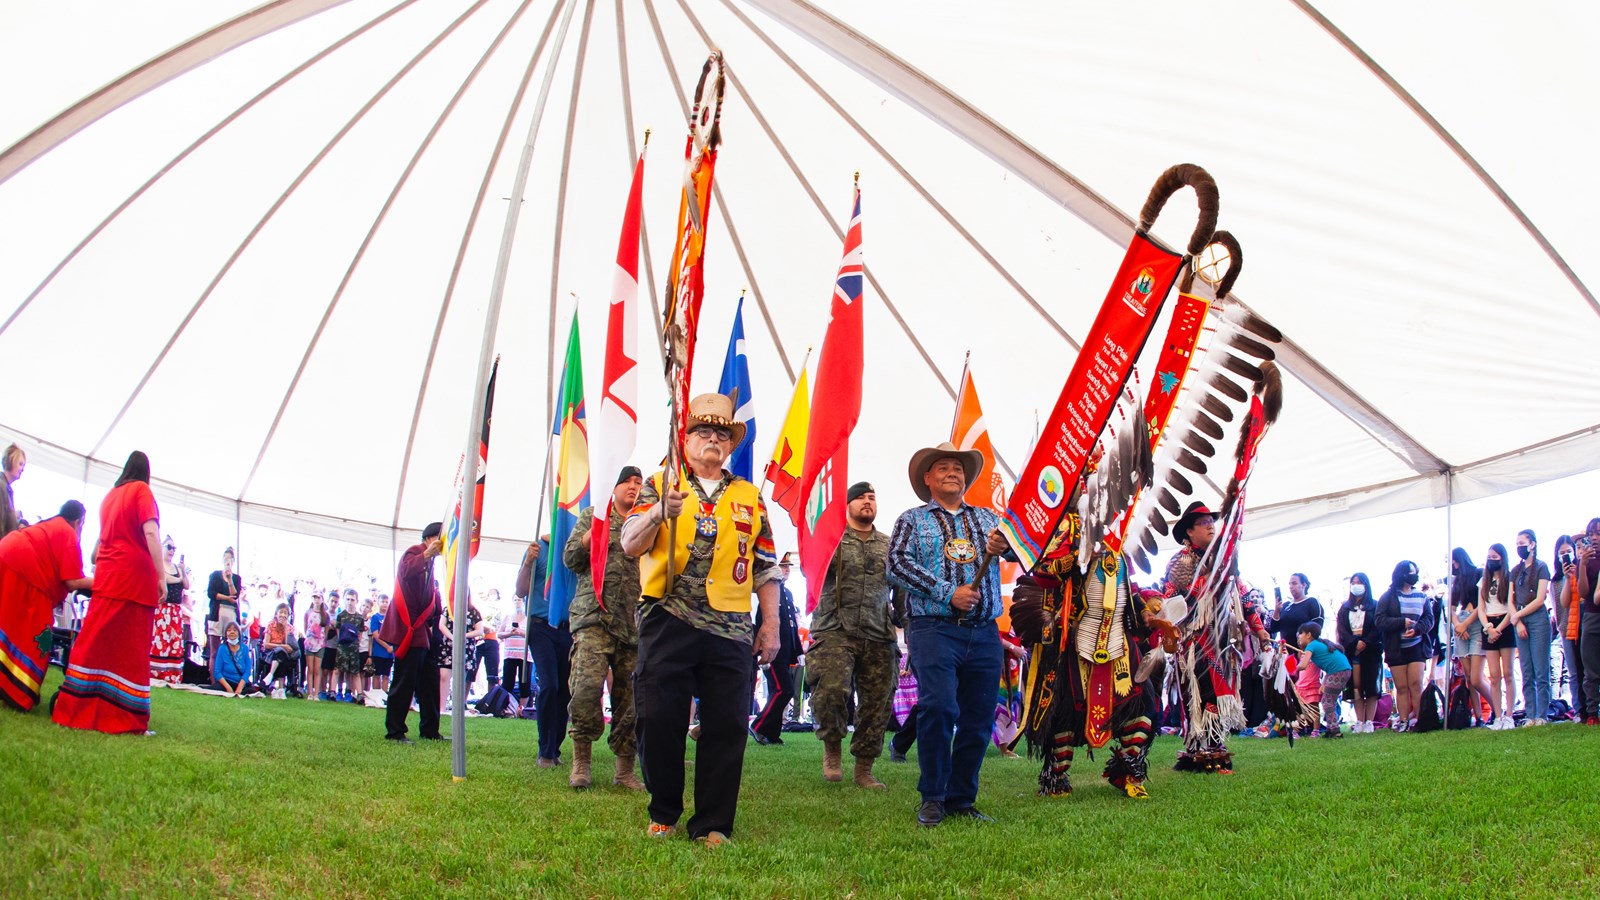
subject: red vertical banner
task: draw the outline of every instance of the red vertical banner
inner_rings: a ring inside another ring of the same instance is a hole
[[[1059,522],[1067,511],[1067,501],[1162,308],[1183,263],[1183,255],[1163,249],[1141,234],[1134,237],[1030,458],[1013,491],[1001,527],[1025,568],[1033,569]]]

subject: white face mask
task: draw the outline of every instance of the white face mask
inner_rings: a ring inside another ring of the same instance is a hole
[[[1364,596],[1366,589],[1364,585],[1358,583],[1351,586],[1350,591],[1351,595],[1357,597]]]
[[[236,647],[239,643],[239,639],[236,637],[232,637],[227,639],[227,643],[232,647]]]

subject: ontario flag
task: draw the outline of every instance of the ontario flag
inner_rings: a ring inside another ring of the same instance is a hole
[[[495,358],[485,395],[482,427],[478,450],[477,477],[474,488],[474,518],[469,531],[469,559],[474,559],[479,550],[487,468],[487,458],[493,405],[499,358]],[[455,572],[456,548],[461,537],[464,494],[460,470],[458,466],[455,506],[445,531],[445,545],[443,553],[445,557],[447,592],[447,608],[453,617],[455,610]]]
[[[595,468],[604,484],[611,483],[633,455],[637,440],[638,351],[637,324],[641,205],[644,156],[642,152],[636,165],[627,202],[617,252],[613,286],[608,312],[602,391],[594,425]],[[611,502],[608,496],[595,505],[590,554],[592,584],[603,585],[609,545]],[[596,599],[604,609],[603,591],[596,590]]]
[[[799,528],[802,510],[800,486],[805,458],[810,417],[810,407],[807,371],[803,367],[795,386],[794,393],[771,459],[766,467],[765,480],[772,484],[772,501],[787,511],[793,524]]]
[[[551,433],[557,442],[555,488],[551,513],[551,551],[553,558],[547,564],[546,596],[549,603],[549,624],[558,625],[566,623],[570,606],[576,590],[576,573],[561,562],[563,551],[583,509],[590,504],[590,485],[586,418],[578,321],[576,310],[569,336],[556,415]]]
[[[846,527],[849,438],[859,418],[861,408],[864,334],[862,299],[864,276],[860,193],[857,187],[832,300],[831,317],[819,357],[816,395],[827,399],[810,416],[803,468],[799,544],[801,566],[807,586],[806,612],[814,612],[824,582],[824,575]]]

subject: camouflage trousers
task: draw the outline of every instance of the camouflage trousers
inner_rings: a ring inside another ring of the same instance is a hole
[[[634,698],[632,678],[637,659],[637,645],[623,644],[602,627],[587,627],[573,633],[570,672],[570,731],[575,741],[595,742],[605,733],[603,695],[608,671],[611,676],[611,705],[612,717],[608,745],[617,756],[634,756],[636,743]]]
[[[817,638],[806,654],[806,679],[818,738],[824,741],[842,741],[847,733],[848,707],[853,688],[858,696],[855,719],[855,731],[850,743],[850,753],[857,758],[873,759],[882,754],[883,735],[891,717],[893,694],[898,682],[898,650],[895,644],[870,641],[836,632],[828,632]]]

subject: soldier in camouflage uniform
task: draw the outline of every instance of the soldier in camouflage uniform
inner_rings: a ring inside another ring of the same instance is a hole
[[[635,774],[635,721],[632,680],[638,653],[637,605],[640,594],[639,562],[622,551],[620,538],[624,520],[631,511],[643,484],[640,469],[628,465],[620,472],[610,500],[612,506],[608,514],[609,538],[603,587],[597,599],[592,577],[591,546],[594,515],[593,507],[584,510],[563,551],[563,561],[577,576],[576,592],[570,608],[570,625],[573,642],[570,667],[570,718],[575,757],[568,783],[575,788],[587,788],[591,782],[591,746],[606,731],[602,697],[608,672],[611,677],[612,720],[608,744],[615,756],[614,784],[634,790],[645,789]]]
[[[696,750],[694,812],[686,825],[690,836],[713,847],[729,840],[737,809],[749,714],[753,655],[757,664],[770,664],[779,650],[777,560],[765,505],[756,486],[722,468],[746,435],[747,427],[737,420],[735,400],[717,393],[693,397],[687,408],[682,467],[671,482],[662,471],[648,478],[622,533],[624,551],[641,559],[640,642],[634,683],[640,762],[650,795],[648,836],[669,837],[684,813],[684,762],[691,700],[698,696],[701,732]],[[763,627],[751,627],[752,594],[759,596]]]
[[[811,626],[812,645],[807,652],[807,681],[818,738],[824,742],[823,774],[826,781],[842,781],[842,742],[846,733],[852,686],[857,694],[856,719],[850,750],[855,759],[854,783],[863,788],[884,789],[884,785],[871,773],[875,760],[882,754],[883,736],[891,715],[893,694],[898,681],[898,655],[886,569],[889,537],[875,528],[876,500],[873,486],[863,481],[848,489],[848,527],[829,566]]]

